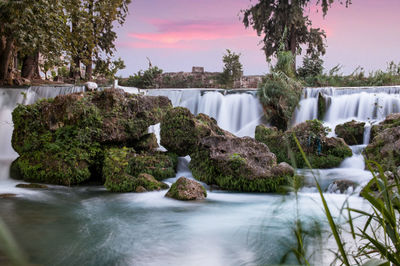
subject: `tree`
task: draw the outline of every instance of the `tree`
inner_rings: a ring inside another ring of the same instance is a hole
[[[306,54],[325,54],[325,49],[324,40],[326,36],[325,32],[319,28],[313,28],[311,20],[305,13],[306,7],[316,2],[309,0],[259,0],[258,3],[245,10],[242,10],[243,15],[243,22],[246,28],[251,26],[259,36],[263,35],[263,49],[269,62],[271,56],[276,55],[279,49],[279,45],[284,32],[288,31],[284,41],[285,50],[290,51],[295,56],[301,52],[301,45],[307,45]],[[316,5],[321,6],[323,13],[324,17],[334,0],[317,0]],[[351,0],[344,1],[347,7],[351,3]],[[295,59],[294,61],[294,70],[295,68]]]
[[[19,53],[23,60],[22,75],[31,79],[35,69],[38,65],[38,55],[40,52],[46,60],[52,60],[59,57],[61,53],[63,45],[62,45],[64,33],[64,18],[61,0],[37,0],[13,1],[0,1],[0,80],[7,80],[9,77],[10,69],[17,66],[12,65],[12,57]]]
[[[128,10],[128,6],[131,0],[75,0],[69,1],[65,0],[69,19],[68,25],[70,25],[68,54],[71,56],[71,77],[76,79],[81,78],[79,68],[82,62],[86,67],[86,79],[89,80],[92,78],[93,70],[93,65],[97,60],[109,63],[115,49],[114,43],[117,37],[114,31],[114,24],[122,25],[125,21]]]
[[[220,76],[220,83],[228,88],[232,88],[234,86],[234,82],[238,80],[239,80],[242,75],[242,65],[239,60],[240,60],[240,58],[241,54],[237,54],[228,49],[226,49],[226,53],[223,57],[223,61],[224,65],[223,71]]]

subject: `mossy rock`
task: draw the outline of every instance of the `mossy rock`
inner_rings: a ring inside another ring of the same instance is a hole
[[[137,151],[152,151],[156,150],[159,146],[157,142],[157,138],[155,134],[153,133],[149,133],[140,138],[140,139],[132,144],[133,148]]]
[[[343,138],[348,145],[356,145],[363,144],[364,132],[365,123],[363,122],[358,122],[354,120],[350,121],[340,125],[336,125],[335,131],[336,135],[341,138]]]
[[[46,189],[49,187],[43,184],[29,183],[31,184],[18,184],[15,186],[19,188],[36,189]]]
[[[297,138],[308,160],[313,168],[333,168],[339,166],[345,158],[352,156],[352,151],[342,139],[338,138],[327,138],[328,128],[324,127],[320,121],[316,120],[309,120],[294,127],[284,132],[274,128],[269,128],[263,125],[257,126],[255,136],[256,140],[260,141],[268,146],[272,152],[276,155],[278,163],[283,162],[290,163],[293,167],[302,168],[308,167],[307,166],[299,149],[295,140],[294,135]]]
[[[199,183],[193,180],[184,177],[180,177],[171,187],[170,189],[165,196],[171,198],[184,201],[197,200],[202,200],[206,198],[207,197],[207,193],[205,188]]]
[[[284,167],[276,165],[276,159],[275,155],[271,153],[266,145],[258,142],[251,138],[240,138],[220,136],[211,136],[203,139],[198,151],[192,154],[189,166],[195,178],[210,185],[216,185],[222,189],[229,190],[247,192],[275,192],[279,190],[281,186],[287,185],[289,179],[293,174],[293,170],[289,165],[290,171],[285,171]]]
[[[12,113],[14,128],[12,139],[12,146],[19,153],[20,158],[12,168],[12,176],[22,176],[25,181],[66,185],[73,185],[91,181],[101,182],[104,154],[104,148],[111,146],[132,146],[144,151],[155,149],[155,136],[147,133],[149,126],[160,122],[166,111],[172,107],[167,97],[132,95],[120,90],[105,90],[101,91],[60,95],[53,99],[41,100],[32,105],[19,105]]]
[[[168,188],[167,185],[157,180],[151,173],[156,174],[159,180],[175,176],[175,170],[176,165],[173,156],[164,153],[148,154],[136,154],[133,149],[125,148],[112,148],[107,150],[103,168],[103,173],[105,181],[105,186],[109,191],[116,192],[145,192],[143,188],[147,191],[159,190]]]
[[[161,123],[161,145],[165,147],[169,151],[173,152],[180,156],[185,156],[194,152],[199,144],[201,139],[208,136],[222,135],[223,136],[228,135],[232,136],[232,134],[218,127],[216,120],[204,114],[200,114],[195,117],[187,108],[181,107],[177,107],[168,111],[164,117],[163,121]]]
[[[149,174],[153,176],[158,180],[162,180],[173,177],[175,177],[178,160],[177,155],[172,153],[156,152],[152,152],[148,153],[144,153],[136,154],[130,158],[129,162],[128,171],[131,175],[137,175],[141,173],[145,173]]]
[[[395,113],[388,115],[385,119],[385,120],[380,123],[376,125],[372,126],[370,136],[370,141],[372,142],[375,136],[376,136],[381,132],[385,130],[385,129],[392,128],[400,126],[400,113]]]
[[[18,164],[18,159],[20,158],[18,158],[12,162],[10,166],[10,172],[9,170],[10,177],[17,180],[21,180],[23,179],[23,175]]]

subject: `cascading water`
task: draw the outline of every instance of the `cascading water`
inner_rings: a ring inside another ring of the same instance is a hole
[[[388,115],[392,113],[396,113],[400,112],[400,87],[391,87],[351,88],[305,88],[302,97],[294,116],[293,124],[297,124],[309,120],[318,118],[318,96],[322,97],[326,107],[326,111],[323,117],[323,122],[334,131],[336,125],[353,120],[366,122],[364,138],[364,144],[369,144],[369,132],[371,124],[380,122]]]
[[[204,90],[190,89],[176,90],[172,89],[168,90],[149,90],[145,93],[148,95],[160,95],[167,96],[171,101],[174,106],[180,106],[188,108],[194,114],[204,113],[217,120],[219,126],[224,129],[233,133],[238,136],[254,136],[255,128],[258,125],[262,123],[264,115],[262,107],[255,95],[256,91],[240,91],[240,92],[216,90]]]
[[[28,89],[0,89],[0,193],[16,193],[16,198],[0,199],[0,215],[10,228],[32,263],[42,265],[200,265],[254,265],[277,264],[285,253],[296,244],[291,227],[296,211],[295,196],[288,195],[232,193],[221,191],[208,191],[208,199],[203,202],[186,203],[164,198],[165,191],[144,193],[108,193],[103,187],[80,187],[74,188],[51,186],[48,190],[36,191],[15,188],[16,181],[9,178],[10,161],[17,156],[10,146],[12,130],[11,113],[18,103],[29,104],[41,98],[83,90],[83,88],[61,88],[37,87]],[[219,90],[171,89],[171,90],[146,90],[147,95],[164,95],[170,98],[173,105],[188,107],[194,114],[205,113],[215,118],[221,127],[240,136],[254,136],[254,127],[263,121],[263,110],[253,91],[232,92]],[[396,107],[390,107],[386,102],[397,104],[399,88],[360,89],[306,89],[294,119],[296,123],[317,117],[317,94],[322,91],[330,100],[325,119],[326,123],[336,124],[335,119],[346,120],[356,118],[382,120],[385,112],[397,111]],[[352,147],[355,156],[344,161],[339,169],[317,170],[326,189],[333,180],[346,179],[361,183],[368,179],[363,168],[363,161],[360,151],[366,145]],[[313,224],[314,220],[325,221],[318,195],[314,189],[304,189],[298,196],[301,219],[308,224]],[[325,196],[331,206],[341,206],[346,199],[353,208],[365,209],[363,198],[330,193]],[[371,111],[369,105],[372,101],[352,101],[364,93],[368,99],[383,94],[382,114]],[[193,179],[185,158],[180,158],[177,176],[165,181],[170,184],[182,175]],[[323,254],[309,262],[316,265],[330,264],[332,257]],[[342,100],[356,102],[365,109],[355,112],[351,104],[345,105]],[[319,249],[318,245],[314,240],[308,247],[311,252]],[[331,242],[320,244],[326,248],[334,248]],[[135,89],[122,88],[127,92],[138,93]],[[333,110],[347,106],[344,112]],[[338,215],[337,209],[332,208],[333,215]],[[289,258],[289,263],[296,261]]]

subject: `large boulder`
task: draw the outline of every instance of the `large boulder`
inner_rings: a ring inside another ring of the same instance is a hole
[[[125,148],[111,148],[106,153],[103,168],[103,173],[105,181],[105,186],[109,191],[116,192],[143,192],[164,189],[168,189],[167,185],[159,181],[163,179],[175,176],[176,158],[169,157],[169,155],[161,153],[147,154],[136,154],[133,149]]]
[[[400,126],[400,113],[392,113],[394,114],[390,114],[385,118],[386,119],[378,124],[372,126],[370,136],[370,141],[373,141],[373,138],[379,134],[379,133],[388,128],[393,128],[399,126]]]
[[[343,138],[345,142],[349,145],[356,145],[363,144],[364,132],[365,123],[363,122],[358,122],[354,120],[350,121],[343,124],[337,125],[335,129],[335,132],[338,137]]]
[[[394,171],[396,174],[398,166],[400,166],[400,114],[390,114],[384,121],[377,125],[373,126],[372,130],[373,136],[371,143],[367,146],[365,150],[365,154],[368,159],[376,162],[382,166],[384,170]]]
[[[266,145],[258,142],[251,138],[239,138],[219,127],[215,120],[203,114],[195,116],[186,108],[178,107],[169,110],[165,116],[161,124],[161,144],[170,151],[182,156],[191,155],[191,161],[189,165],[195,178],[210,185],[216,185],[222,189],[242,191],[267,192],[271,192],[276,191],[279,185],[286,184],[289,176],[293,175],[293,169],[289,166],[290,169],[284,165],[277,166],[275,154],[271,153]]]
[[[128,94],[121,90],[106,90],[92,92],[61,95],[53,99],[42,100],[32,105],[20,105],[12,112],[14,127],[12,142],[12,146],[19,153],[20,157],[15,163],[25,181],[49,183],[64,185],[73,185],[82,183],[90,179],[101,181],[101,173],[105,147],[114,146],[126,146],[133,147],[138,146],[139,149],[156,148],[151,142],[152,136],[146,138],[149,126],[160,122],[164,114],[171,106],[169,99],[165,97],[144,96]]]
[[[324,127],[320,121],[316,120],[309,120],[294,127],[284,132],[279,130],[276,128],[272,128],[262,125],[257,126],[255,134],[255,139],[267,145],[276,156],[278,162],[285,162],[299,168],[303,168],[307,166],[293,136],[296,136],[308,160],[313,168],[331,168],[339,166],[342,161],[346,158],[352,156],[352,151],[344,141],[342,138],[331,138],[327,137],[328,132],[328,128]]]
[[[184,201],[195,200],[202,200],[206,198],[207,197],[207,193],[205,188],[199,183],[193,180],[184,177],[180,177],[171,187],[165,196],[171,198]]]
[[[228,136],[210,136],[201,139],[200,145],[197,151],[191,155],[191,161],[189,165],[195,178],[210,185],[216,185],[222,189],[250,192],[274,192],[278,190],[281,185],[286,185],[290,176],[294,174],[293,168],[287,165],[277,165],[276,160],[276,156],[270,151],[266,145],[248,137],[241,138]]]
[[[165,147],[169,151],[173,152],[181,156],[185,156],[195,152],[195,151],[199,145],[201,139],[208,136],[233,136],[232,134],[218,127],[216,120],[204,114],[200,114],[195,117],[187,108],[181,107],[177,107],[169,110],[165,115],[161,124],[161,129],[160,133],[161,137],[161,145]]]

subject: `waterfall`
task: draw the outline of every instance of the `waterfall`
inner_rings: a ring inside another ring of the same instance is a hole
[[[165,89],[161,90],[147,90],[146,95],[160,95],[167,96],[171,101],[174,106],[180,106],[188,108],[194,114],[204,113],[217,120],[219,126],[224,129],[233,133],[238,136],[254,136],[255,127],[263,122],[263,118],[264,116],[262,107],[255,94],[255,91],[236,91],[214,90],[188,89]]]
[[[77,92],[84,91],[84,87],[78,86],[34,86],[26,89],[6,88],[0,88],[0,151],[0,160],[16,158],[18,156],[11,146],[11,141],[13,129],[12,118],[12,112],[18,104],[31,104],[42,98],[52,98],[58,95],[62,95]]]
[[[336,125],[353,120],[364,122],[366,123],[364,137],[364,144],[368,144],[371,125],[384,120],[386,116],[392,113],[400,112],[400,86],[394,86],[392,87],[379,87],[357,88],[305,88],[298,107],[295,112],[292,124],[294,125],[309,120],[318,118],[318,96],[321,95],[325,101],[326,109],[323,119],[324,124],[329,127],[334,131]]]

